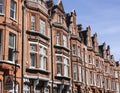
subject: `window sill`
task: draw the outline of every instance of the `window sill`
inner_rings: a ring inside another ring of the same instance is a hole
[[[12,61],[4,60],[0,60],[0,66],[4,69],[9,69],[8,65],[9,66],[15,66],[19,68],[20,68],[20,64],[16,64]]]
[[[71,50],[69,49],[68,48],[61,45],[55,44],[54,47],[56,48],[60,48],[61,50],[61,48],[69,52]]]
[[[11,17],[10,18],[11,20],[17,23],[17,20]]]
[[[44,35],[37,31],[31,30],[27,30],[26,33],[30,35],[40,36],[41,37],[47,40],[51,40],[50,39],[48,36]]]
[[[26,71],[29,72],[34,73],[38,73],[38,72],[42,74],[46,74],[47,75],[51,73],[47,70],[44,70],[39,68],[35,68],[29,67],[31,68],[26,68]]]
[[[59,79],[63,79],[70,80],[71,78],[70,77],[59,74],[56,74],[55,78]]]
[[[2,13],[0,13],[0,16],[4,16],[4,14]]]

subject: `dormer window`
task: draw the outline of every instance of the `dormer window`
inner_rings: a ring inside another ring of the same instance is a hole
[[[62,15],[58,15],[58,23],[62,23]]]

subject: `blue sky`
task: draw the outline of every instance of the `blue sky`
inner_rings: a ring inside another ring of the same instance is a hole
[[[86,29],[86,27],[90,25],[91,26],[92,36],[93,34],[93,33],[97,32],[97,33],[99,44],[100,45],[104,42],[106,42],[106,45],[110,45],[111,50],[111,54],[113,54],[116,60],[119,60],[120,58],[120,26],[120,0],[62,0],[65,11],[66,12],[70,12],[74,9],[75,9],[77,16],[77,23],[82,24],[84,29]],[[59,2],[57,1],[59,0],[54,0],[55,3]]]

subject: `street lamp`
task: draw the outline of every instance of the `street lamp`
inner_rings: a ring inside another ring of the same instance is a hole
[[[14,73],[15,77],[13,78],[15,78],[14,85],[14,93],[16,93],[16,66],[18,62],[18,53],[20,52],[15,49],[13,52],[15,58],[14,62],[15,60],[15,68]]]

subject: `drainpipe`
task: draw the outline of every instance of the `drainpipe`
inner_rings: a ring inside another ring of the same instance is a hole
[[[52,93],[54,93],[53,88],[54,81],[53,72],[54,68],[53,70],[53,49],[52,44],[53,46],[52,39],[52,19],[48,20],[50,21],[50,31],[51,35],[50,33],[51,41],[51,69],[52,75],[51,73],[52,81]]]
[[[88,93],[87,83],[86,78],[86,70],[87,72],[86,68],[86,64],[85,60],[86,62],[85,57],[86,53],[84,48],[83,50],[84,54],[83,57],[84,55],[84,61],[83,59],[84,63],[84,67],[85,71],[84,70],[85,76],[85,93]]]
[[[21,93],[23,93],[23,85],[24,81],[23,83],[24,73],[24,15],[25,5],[23,5],[22,8],[22,54],[21,52],[22,56],[21,62],[22,60],[21,65]]]

